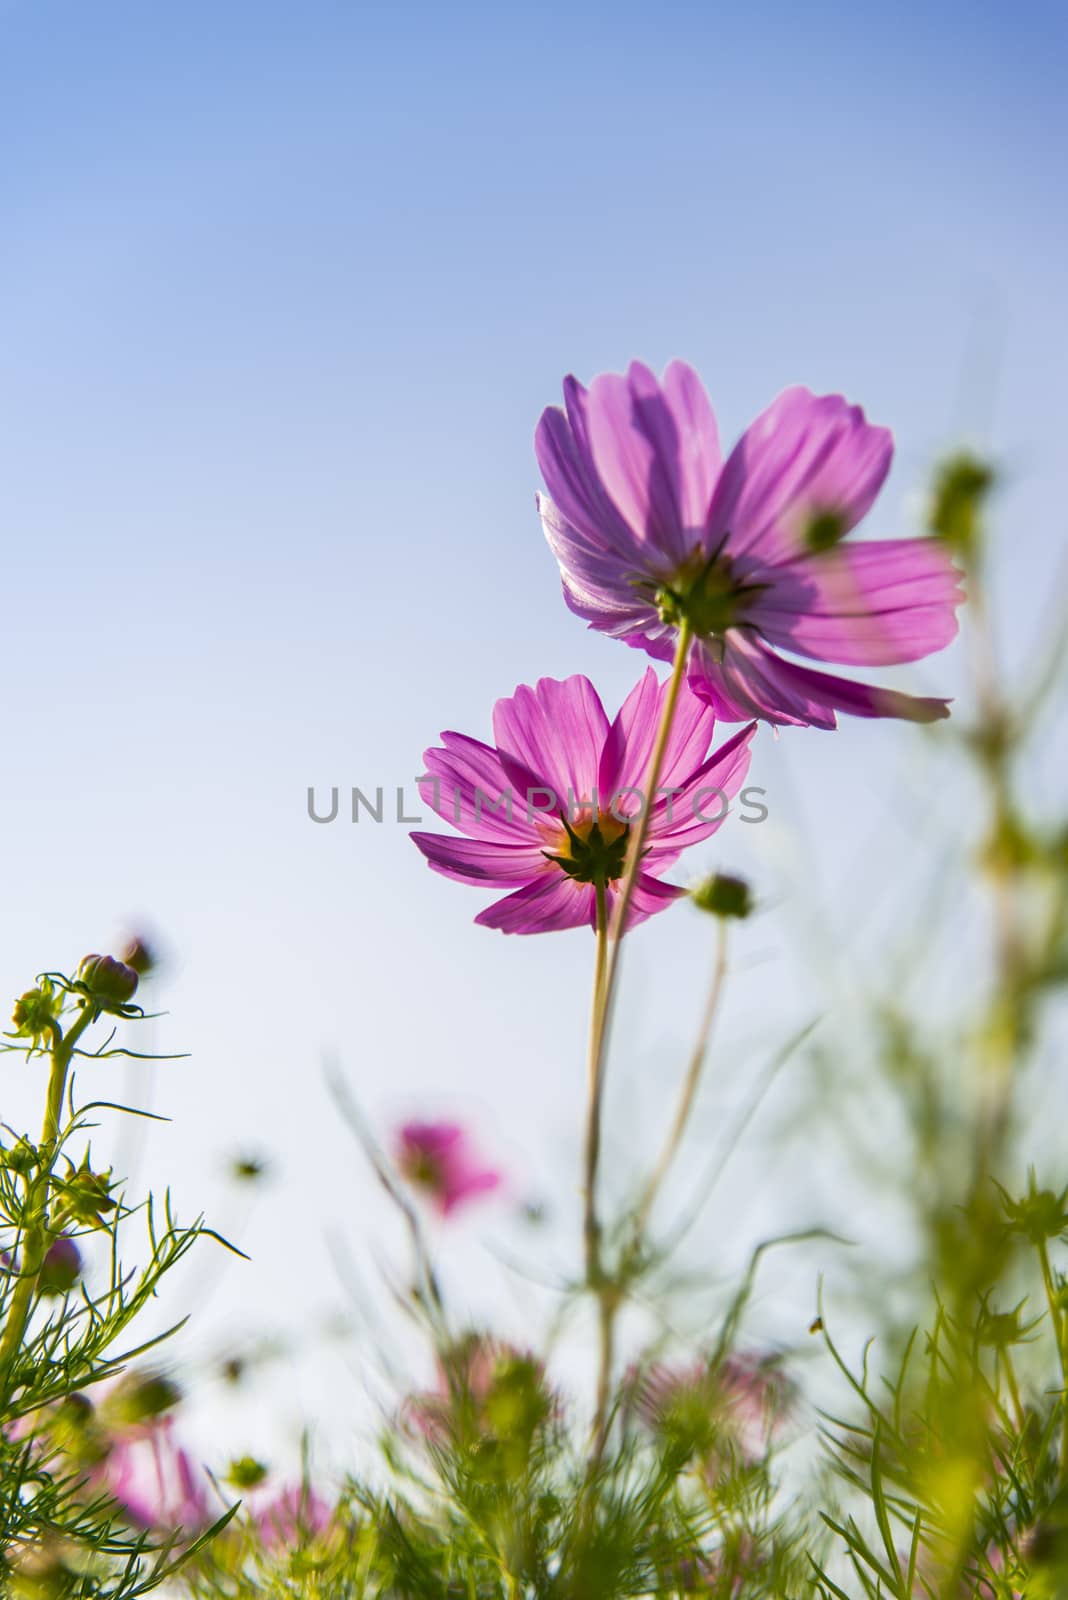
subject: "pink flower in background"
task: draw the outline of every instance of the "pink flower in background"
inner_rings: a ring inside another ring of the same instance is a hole
[[[776,1357],[748,1352],[728,1355],[715,1368],[700,1360],[687,1365],[656,1364],[633,1375],[630,1404],[635,1415],[654,1433],[684,1441],[718,1471],[727,1460],[727,1447],[744,1462],[756,1462],[788,1418],[794,1392]]]
[[[543,1364],[533,1355],[505,1341],[475,1330],[463,1334],[446,1350],[439,1353],[436,1389],[414,1395],[406,1402],[402,1416],[427,1442],[441,1447],[450,1441],[468,1446],[493,1439],[522,1455],[538,1431],[560,1415],[560,1400],[550,1387]]]
[[[456,1123],[410,1121],[401,1128],[397,1137],[396,1158],[398,1167],[409,1183],[425,1193],[442,1216],[448,1216],[460,1205],[497,1188],[502,1180],[499,1172],[485,1166],[475,1152],[465,1131]]]
[[[114,1439],[108,1454],[96,1477],[107,1488],[133,1526],[168,1535],[179,1530],[191,1540],[214,1521],[208,1474],[194,1466],[191,1456],[175,1439],[172,1418],[166,1417],[150,1429]]]
[[[566,603],[592,627],[669,661],[684,617],[694,630],[688,668],[690,685],[722,718],[834,728],[838,711],[864,717],[898,717],[925,723],[948,714],[945,700],[915,698],[811,669],[779,652],[862,667],[910,662],[943,648],[955,635],[960,576],[941,545],[930,538],[840,543],[870,509],[891,465],[892,438],[839,396],[817,396],[802,387],[785,390],[747,430],[724,462],[715,417],[696,372],[678,360],[667,367],[662,383],[642,364],[633,362],[626,376],[602,375],[586,389],[573,378],[564,380],[565,406],[546,409],[536,432],[535,451],[549,494],[538,499],[545,534],[561,569]]]
[[[334,1519],[334,1509],[307,1483],[287,1485],[254,1513],[254,1523],[261,1541],[267,1550],[277,1550],[305,1543],[328,1532]]]
[[[477,924],[524,935],[596,924],[598,889],[604,889],[609,916],[623,871],[630,825],[647,800],[642,793],[668,689],[649,668],[611,723],[591,682],[580,674],[564,680],[543,679],[496,703],[493,714],[494,747],[452,731],[441,734],[443,745],[424,752],[427,778],[419,787],[425,803],[464,832],[460,838],[413,831],[411,837],[435,871],[458,881],[512,891],[476,916]],[[671,904],[684,890],[659,879],[687,846],[709,837],[722,823],[747,774],[753,723],[708,757],[715,721],[712,709],[682,687],[649,820],[645,854],[628,914],[628,929]]]

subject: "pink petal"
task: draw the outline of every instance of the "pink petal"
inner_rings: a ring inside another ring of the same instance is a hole
[[[749,630],[735,629],[728,636],[721,660],[705,646],[695,647],[691,660],[689,680],[692,688],[728,720],[756,717],[779,725],[805,725],[831,729],[836,726],[836,710],[863,717],[890,717],[924,723],[949,716],[946,700],[921,698],[815,671],[779,657]]]
[[[863,411],[836,395],[817,397],[805,388],[786,389],[749,428],[732,451],[720,477],[709,516],[710,542],[715,543],[726,537],[729,553],[736,558],[750,555],[763,565],[779,563],[805,551],[805,529],[813,516],[831,511],[842,519],[843,532],[856,525],[870,508],[889,470],[893,446],[889,430],[867,424]]]
[[[531,934],[569,929],[591,923],[595,914],[595,894],[592,886],[577,884],[560,871],[542,881],[529,885],[489,906],[475,918],[476,923],[508,933]]]
[[[651,667],[629,694],[611,727],[602,758],[599,779],[603,809],[613,793],[628,788],[642,788],[646,781],[657,734],[669,689],[669,680],[660,683]],[[665,752],[658,787],[671,787],[690,773],[706,754],[716,723],[712,709],[684,685],[680,692]],[[634,811],[639,806],[635,796]]]
[[[513,775],[506,771],[496,750],[478,740],[453,732],[444,732],[441,736],[444,745],[424,751],[425,770],[434,781],[420,783],[419,792],[423,801],[441,817],[476,837],[530,846],[535,835],[526,819],[526,785],[521,782],[516,793]],[[508,818],[506,805],[501,800],[513,791],[512,819]],[[530,776],[529,786],[536,785],[540,780]],[[498,802],[502,802],[496,810],[490,809]]]
[[[540,679],[534,689],[522,684],[512,697],[497,701],[493,714],[494,735],[499,749],[506,758],[515,758],[538,777],[534,780],[553,790],[560,807],[567,807],[570,793],[574,801],[593,798],[602,751],[610,725],[595,689],[586,677],[577,675],[565,680]]]
[[[565,587],[572,592],[576,601],[597,607],[623,619],[639,619],[653,623],[659,620],[651,600],[642,600],[633,583],[641,576],[638,561],[606,551],[598,544],[586,538],[549,497],[538,494],[536,503],[548,544],[557,561]]]
[[[677,362],[667,372],[663,389],[650,369],[635,361],[624,378],[611,373],[595,379],[588,392],[587,409],[590,448],[602,484],[633,533],[646,547],[646,569],[668,574],[702,539],[711,495],[721,460],[714,416],[695,373]]]
[[[591,459],[586,426],[586,390],[572,378],[565,380],[566,413],[557,407],[547,408],[540,419],[535,435],[535,454],[550,496],[565,518],[588,547],[633,560],[641,546],[607,495]]]
[[[410,837],[427,859],[432,869],[456,881],[503,886],[531,881],[546,869],[555,871],[537,846],[502,843],[412,831]]]
[[[732,629],[720,649],[696,642],[690,656],[688,679],[691,689],[713,707],[717,716],[731,722],[755,718],[777,725],[815,726],[830,729],[837,725],[834,713],[825,702],[791,680],[783,670],[785,663],[761,642],[751,630]]]
[[[957,633],[956,606],[961,602],[960,575],[942,546],[930,538],[850,543],[774,570],[772,585],[753,610],[752,619],[769,642],[810,657],[856,665],[881,665],[917,660],[947,645]]]
[[[757,729],[755,721],[736,733],[681,785],[671,800],[661,800],[651,816],[649,828],[650,866],[661,864],[665,851],[674,859],[683,847],[698,842],[716,832],[726,818],[728,805],[741,790],[749,769],[751,752],[749,747]]]
[[[628,910],[626,932],[661,911],[665,910],[686,893],[684,888],[662,882],[657,878],[643,872],[637,878]],[[615,901],[615,893],[609,893],[609,916]]]

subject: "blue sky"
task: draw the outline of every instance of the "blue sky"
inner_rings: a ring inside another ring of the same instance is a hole
[[[940,450],[966,436],[988,442],[1007,468],[1001,568],[1010,659],[1026,662],[1065,541],[1064,12],[1052,6],[458,6],[0,2],[0,472],[6,600],[0,655],[7,691],[0,974],[13,995],[40,966],[64,965],[143,922],[169,951],[160,1041],[194,1054],[132,1085],[177,1120],[148,1151],[185,1206],[237,1227],[256,1264],[216,1286],[199,1337],[332,1303],[336,1279],[321,1237],[328,1223],[358,1238],[378,1203],[321,1085],[324,1051],[342,1058],[372,1114],[459,1108],[516,1170],[516,1193],[553,1193],[570,1235],[589,948],[583,934],[520,943],[472,927],[479,895],[431,877],[399,827],[313,827],[304,815],[306,786],[407,783],[443,726],[485,735],[493,699],[538,675],[588,671],[616,704],[644,665],[634,653],[587,634],[565,610],[533,508],[532,428],[563,378],[683,355],[701,370],[729,439],[787,382],[843,391],[896,432],[898,461],[869,525],[875,535],[914,531],[924,473]],[[725,834],[693,864],[744,865],[780,911],[754,929],[724,1024],[732,1061],[772,1042],[813,1005],[812,961],[871,974],[910,882],[957,845],[969,797],[945,793],[938,754],[916,730],[846,723],[838,734],[762,735],[752,771],[772,797],[768,827]],[[670,1053],[686,1040],[708,954],[683,908],[636,940],[620,1066],[654,1118]],[[279,1181],[245,1222],[218,1177],[227,1152],[245,1145],[274,1151]],[[965,681],[959,649],[896,678],[925,692],[956,692]],[[0,1068],[4,1106],[28,1117],[32,1085],[12,1063]]]

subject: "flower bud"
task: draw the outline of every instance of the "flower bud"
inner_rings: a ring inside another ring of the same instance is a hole
[[[250,1456],[245,1456],[231,1461],[227,1474],[227,1481],[238,1490],[248,1490],[256,1487],[263,1483],[267,1476],[267,1466]]]
[[[741,878],[725,874],[714,874],[692,892],[692,900],[699,909],[723,918],[746,918],[752,910],[752,896],[748,884]]]
[[[72,1239],[61,1235],[50,1246],[44,1258],[38,1279],[38,1288],[43,1295],[59,1297],[69,1292],[81,1276],[83,1263],[80,1251]]]
[[[149,1371],[127,1374],[116,1386],[101,1405],[101,1413],[109,1424],[127,1428],[149,1423],[176,1407],[182,1398],[181,1390],[173,1380],[158,1372]]]
[[[104,1010],[113,1011],[127,1004],[136,992],[139,980],[137,970],[111,957],[91,954],[84,957],[79,966],[76,982],[92,1002]]]
[[[979,536],[984,502],[995,482],[995,474],[989,464],[965,451],[943,463],[937,475],[928,519],[931,532],[949,547],[968,555],[975,547]]]
[[[131,969],[142,978],[155,969],[158,964],[156,952],[139,936],[134,935],[130,940],[123,952],[122,963]]]
[[[80,1168],[71,1170],[70,1175],[58,1185],[59,1210],[57,1219],[61,1224],[74,1223],[94,1228],[103,1228],[106,1213],[117,1210],[117,1202],[111,1195],[110,1169],[104,1173],[95,1173],[88,1167],[88,1154]]]
[[[61,997],[56,994],[50,981],[45,978],[39,986],[26,992],[15,1001],[12,1018],[18,1037],[30,1038],[35,1048],[47,1047],[50,1043],[62,1001]]]
[[[26,1178],[35,1168],[38,1158],[36,1147],[26,1137],[20,1137],[14,1145],[8,1149],[0,1149],[0,1167],[15,1172]]]

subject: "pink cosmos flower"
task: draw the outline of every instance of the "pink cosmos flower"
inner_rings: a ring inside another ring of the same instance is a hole
[[[678,627],[685,617],[694,631],[688,666],[691,686],[722,718],[834,728],[837,712],[927,722],[949,714],[945,700],[916,698],[814,670],[779,653],[864,667],[914,661],[944,647],[958,631],[953,608],[960,602],[959,575],[940,544],[927,538],[840,543],[869,510],[890,468],[892,438],[839,396],[817,396],[800,386],[784,391],[753,424],[723,462],[714,414],[696,372],[678,360],[667,367],[662,384],[644,364],[632,363],[626,376],[601,375],[586,389],[570,376],[564,383],[565,407],[546,409],[536,431],[535,452],[549,493],[537,499],[545,533],[560,567],[566,603],[592,627],[670,661]]]
[[[427,775],[419,790],[427,805],[463,831],[462,839],[414,831],[411,836],[434,870],[458,881],[512,890],[475,917],[477,923],[509,933],[530,934],[596,924],[598,890],[604,888],[609,916],[624,866],[630,825],[647,801],[642,792],[668,689],[649,668],[611,723],[591,682],[580,674],[564,680],[543,679],[497,702],[493,714],[494,747],[455,732],[442,732],[442,746],[424,752]],[[645,853],[628,914],[628,929],[671,904],[684,890],[659,879],[686,846],[708,837],[720,826],[747,773],[753,723],[706,759],[716,720],[712,708],[682,686],[651,811]]]
[[[438,1442],[472,1428],[476,1432],[489,1426],[487,1415],[496,1392],[511,1392],[513,1401],[510,1410],[515,1421],[517,1389],[525,1390],[542,1418],[549,1415],[558,1405],[548,1387],[543,1366],[532,1354],[496,1337],[474,1331],[462,1335],[439,1359],[435,1390],[412,1396],[405,1405],[405,1416],[425,1438]]]
[[[793,1390],[776,1357],[749,1352],[730,1353],[715,1369],[702,1361],[683,1366],[659,1364],[632,1376],[630,1407],[652,1432],[683,1437],[715,1467],[728,1451],[747,1464],[757,1462],[788,1419],[793,1398]]]
[[[97,1477],[119,1504],[130,1525],[168,1535],[180,1530],[186,1539],[193,1539],[213,1521],[209,1481],[205,1472],[196,1468],[188,1452],[176,1442],[172,1418],[166,1417],[152,1427],[115,1438]]]
[[[442,1216],[448,1216],[460,1205],[499,1186],[502,1178],[498,1172],[483,1165],[474,1151],[468,1135],[459,1125],[451,1122],[432,1122],[410,1121],[400,1129],[397,1138],[396,1158],[399,1169],[408,1181],[427,1195]]]
[[[334,1512],[328,1503],[307,1483],[287,1485],[255,1512],[254,1523],[262,1543],[267,1550],[276,1550],[304,1544],[328,1531],[334,1519]]]

